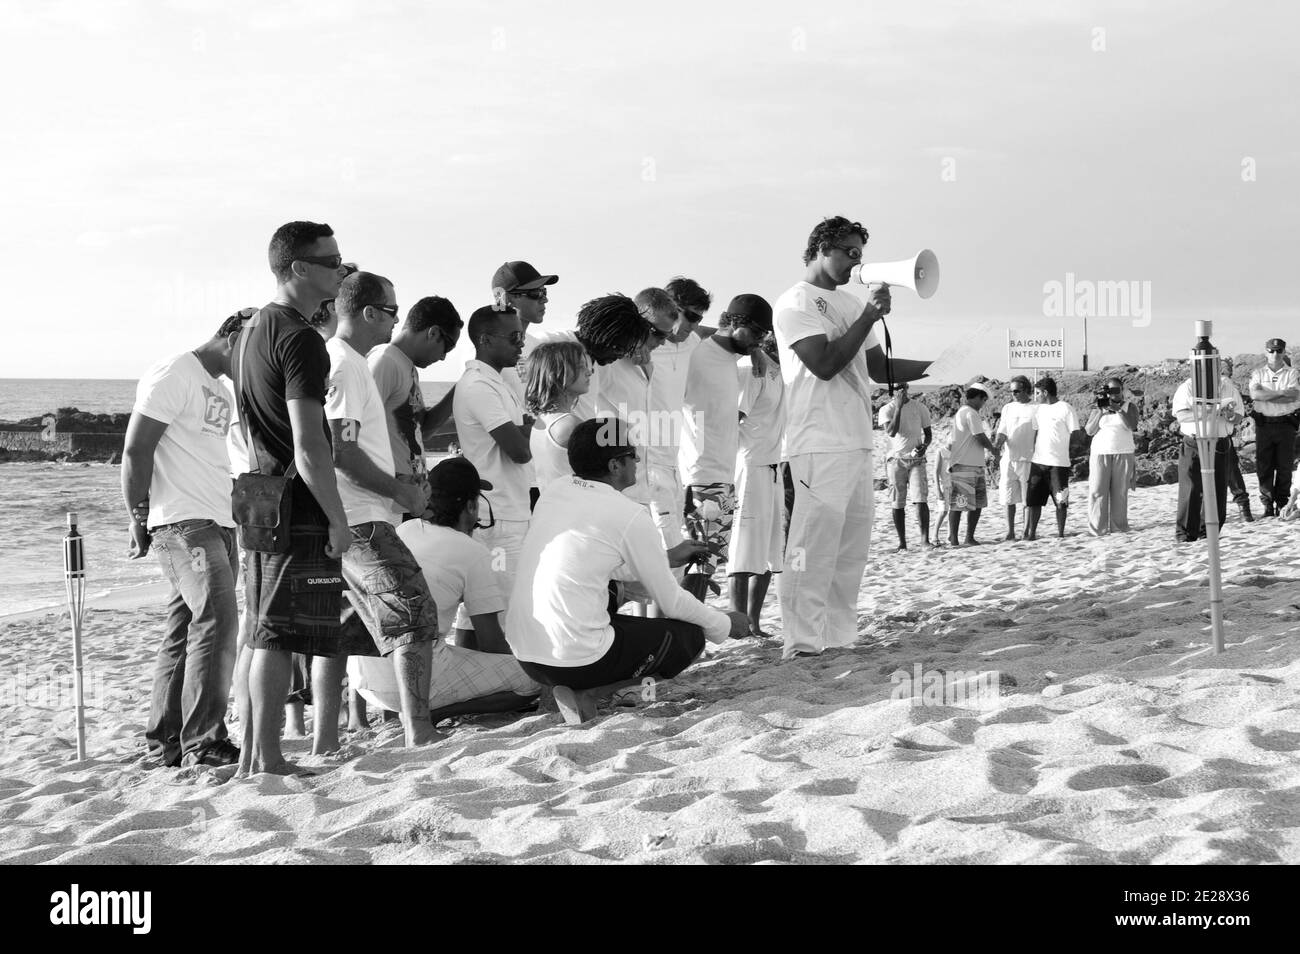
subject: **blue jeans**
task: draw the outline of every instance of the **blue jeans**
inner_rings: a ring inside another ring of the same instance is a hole
[[[234,531],[209,520],[187,520],[153,529],[153,548],[172,586],[164,637],[156,659],[149,717],[145,734],[149,753],[172,763],[191,753],[200,754],[215,742],[228,738],[224,721],[236,660],[239,617],[236,601],[237,549]]]

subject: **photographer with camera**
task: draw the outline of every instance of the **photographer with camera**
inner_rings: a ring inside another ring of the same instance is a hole
[[[1092,438],[1089,473],[1089,523],[1093,536],[1102,536],[1112,531],[1127,532],[1129,528],[1127,517],[1128,494],[1135,477],[1135,447],[1134,438],[1138,417],[1137,409],[1131,400],[1125,400],[1123,381],[1118,378],[1111,378],[1095,393],[1096,405],[1085,425],[1085,432]]]

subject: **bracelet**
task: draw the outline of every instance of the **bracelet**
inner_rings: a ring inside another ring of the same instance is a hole
[[[146,499],[135,504],[131,509],[131,514],[133,521],[143,527],[147,527],[149,512],[149,501]]]

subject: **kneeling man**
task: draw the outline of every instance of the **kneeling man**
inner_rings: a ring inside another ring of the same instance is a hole
[[[647,509],[621,492],[635,484],[638,455],[622,419],[605,417],[581,422],[570,436],[568,454],[574,477],[551,484],[535,509],[523,546],[505,629],[506,639],[524,669],[534,680],[554,687],[555,700],[566,722],[573,725],[594,717],[597,697],[646,678],[673,678],[701,655],[706,640],[717,643],[748,634],[748,618],[740,612],[725,614],[704,605],[680,587],[670,572],[670,560],[685,562],[700,545],[688,540],[666,554],[658,531]],[[634,595],[655,601],[662,612],[660,619],[618,615],[616,607]]]

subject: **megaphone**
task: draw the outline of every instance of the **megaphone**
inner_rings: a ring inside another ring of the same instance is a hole
[[[912,259],[885,263],[864,263],[853,267],[850,281],[864,284],[885,283],[891,286],[901,286],[914,290],[922,300],[933,296],[938,287],[940,275],[937,257],[930,249],[922,249]]]

